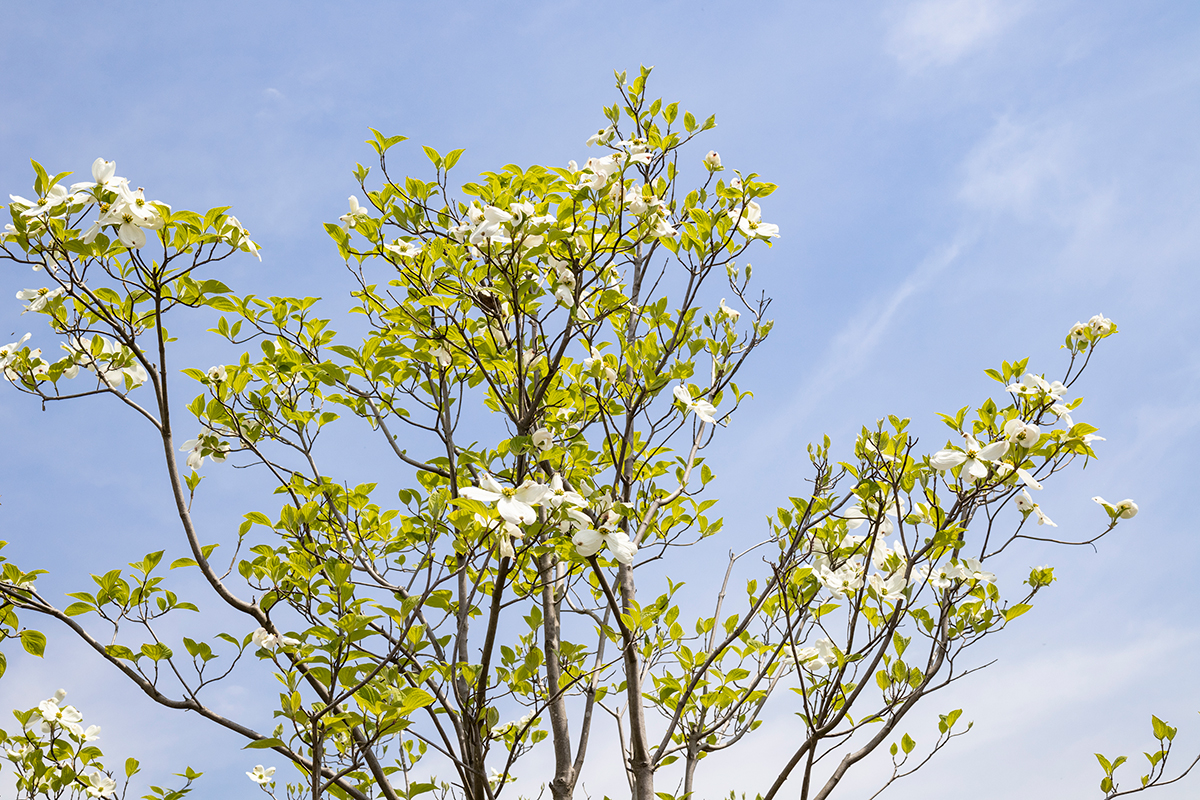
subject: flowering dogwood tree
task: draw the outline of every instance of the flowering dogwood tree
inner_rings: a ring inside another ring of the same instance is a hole
[[[1095,457],[1096,428],[1082,421],[1075,383],[1115,324],[1100,315],[1070,328],[1054,378],[1020,360],[990,371],[998,397],[944,416],[950,441],[927,451],[895,416],[869,427],[840,451],[827,439],[809,447],[812,481],[758,532],[740,525],[705,612],[682,610],[671,568],[676,549],[725,532],[706,490],[715,477],[703,454],[750,396],[736,378],[772,329],[766,296],[752,293],[747,253],[781,236],[764,205],[775,186],[692,146],[713,124],[646,95],[647,69],[619,86],[583,165],[505,167],[451,192],[449,175],[462,153],[426,149],[425,177],[396,177],[389,157],[405,137],[372,132],[379,171],[356,168],[362,194],[327,232],[357,284],[351,309],[368,333],[353,340],[338,335],[312,298],[240,296],[218,278],[221,260],[259,248],[225,207],[197,214],[147,197],[100,158],[89,181],[68,186],[35,163],[34,198],[12,197],[1,255],[45,284],[17,295],[52,330],[0,347],[0,367],[13,387],[45,403],[109,396],[129,408],[131,430],[156,439],[180,526],[176,544],[99,573],[64,606],[38,590],[39,565],[3,565],[0,635],[41,657],[48,633],[76,637],[156,704],[192,712],[243,736],[263,761],[245,774],[272,796],[406,799],[425,794],[486,800],[542,782],[556,799],[573,797],[596,734],[613,735],[633,798],[707,796],[700,767],[708,754],[749,742],[770,709],[795,714],[794,748],[763,797],[827,798],[854,765],[875,753],[894,764],[890,783],[912,772],[969,727],[949,708],[921,750],[903,725],[924,697],[973,671],[969,649],[1009,626],[1055,578],[1051,567],[997,577],[988,561],[1025,541],[1064,541],[1034,494],[1073,462]],[[22,796],[122,797],[139,766],[131,759],[118,777],[93,741],[100,736],[60,694],[17,716],[19,728],[0,735]],[[234,530],[208,530],[191,511],[207,501],[203,471],[252,466],[275,486]],[[205,699],[236,671],[272,671],[282,684],[274,730],[218,714]],[[242,354],[232,364],[179,364],[167,317],[199,315]],[[342,430],[373,434],[379,482],[355,485],[322,466]],[[221,603],[243,620],[231,633],[207,629],[203,613],[180,623],[192,636],[161,636],[162,619],[199,611],[202,603]],[[1098,500],[1105,513],[1087,544],[1138,512],[1135,503]],[[1143,785],[1161,784],[1174,730],[1155,720],[1160,747]],[[183,598],[172,571],[198,570],[210,596]],[[530,775],[521,760],[537,747],[553,753],[553,772]],[[198,774],[187,769],[180,789],[156,789],[155,797],[182,797]],[[1103,760],[1107,796],[1120,795],[1111,773],[1120,763]]]

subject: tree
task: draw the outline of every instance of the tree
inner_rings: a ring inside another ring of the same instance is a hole
[[[295,766],[288,797],[407,798],[428,794],[490,800],[511,789],[522,758],[540,744],[554,752],[554,774],[541,776],[555,799],[574,796],[594,732],[613,723],[633,798],[661,798],[669,774],[683,797],[698,791],[697,770],[706,755],[752,740],[769,701],[798,714],[795,750],[764,797],[827,798],[852,766],[879,749],[890,750],[897,781],[967,730],[957,709],[942,714],[938,739],[921,753],[900,724],[918,701],[975,670],[965,651],[1012,623],[1054,579],[1052,567],[1036,568],[1004,597],[987,561],[1024,540],[1092,544],[1138,511],[1132,501],[1102,504],[1109,523],[1083,542],[1060,541],[1030,492],[1079,459],[1092,459],[1096,427],[1073,420],[1082,399],[1066,397],[1114,325],[1100,315],[1069,330],[1062,378],[1052,381],[1020,360],[989,371],[1003,397],[944,416],[952,441],[928,455],[896,416],[864,429],[840,461],[829,439],[810,447],[811,485],[776,511],[758,542],[740,525],[710,611],[685,624],[670,571],[676,549],[723,533],[705,491],[715,476],[703,453],[749,395],[734,379],[771,331],[767,296],[752,294],[746,252],[779,236],[758,205],[776,188],[756,175],[727,170],[716,152],[680,159],[714,123],[646,95],[647,70],[617,77],[618,102],[603,110],[608,124],[588,139],[599,155],[565,168],[506,166],[450,194],[449,173],[462,154],[424,148],[433,176],[392,178],[387,155],[405,138],[372,131],[382,181],[356,168],[364,198],[326,228],[357,284],[350,313],[363,336],[339,337],[312,298],[239,296],[216,277],[219,261],[259,249],[227,207],[196,214],[148,199],[99,158],[90,181],[66,187],[35,162],[35,200],[13,198],[2,256],[45,276],[50,286],[17,295],[67,341],[55,362],[22,339],[0,350],[0,364],[12,386],[47,403],[108,395],[127,406],[143,433],[159,439],[182,545],[101,574],[64,609],[37,591],[38,571],[4,564],[0,633],[42,656],[42,621],[79,638],[156,703],[202,715]],[[59,695],[17,715],[22,729],[3,735],[23,795],[117,797],[117,782],[78,712]],[[236,532],[206,531],[192,519],[206,461],[268,475],[277,496],[248,511]],[[205,691],[237,670],[273,670],[282,684],[275,730],[258,730],[206,706]],[[201,608],[171,587],[171,570],[198,570],[216,601],[244,620],[234,632],[213,631],[203,614],[186,624],[197,638],[160,636],[164,618]],[[166,318],[193,314],[242,354],[234,363],[180,370]],[[374,436],[380,481],[356,486],[321,467],[332,442],[365,426]],[[1155,720],[1161,747],[1146,785],[1161,783],[1172,729]],[[274,793],[274,766],[246,773]],[[184,785],[151,796],[182,797],[199,774],[187,769]]]

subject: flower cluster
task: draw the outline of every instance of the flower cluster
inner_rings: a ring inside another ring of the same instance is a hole
[[[231,449],[230,443],[221,439],[221,435],[230,435],[230,432],[224,430],[216,431],[202,431],[195,439],[187,440],[181,448],[182,452],[188,453],[186,463],[189,468],[196,470],[202,466],[205,457],[209,457],[216,463],[223,463]]]
[[[556,521],[561,532],[571,535],[577,554],[589,558],[606,546],[620,564],[631,564],[638,548],[619,527],[621,519],[620,507],[606,491],[592,497],[590,514],[585,510],[590,504],[582,495],[566,488],[560,475],[555,474],[548,485],[528,479],[515,488],[505,487],[486,471],[479,476],[479,486],[462,488],[461,495],[469,499],[495,506],[501,522],[497,527],[491,520],[477,516],[475,521],[486,530],[495,529],[498,540],[498,549],[501,557],[516,558],[512,540],[524,538],[523,526],[538,522],[538,507],[542,508],[549,521]],[[550,434],[542,429],[534,434],[535,444],[542,433]]]
[[[61,374],[68,379],[77,377],[80,366],[92,372],[108,387],[117,390],[137,387],[148,381],[148,373],[130,349],[95,333],[90,340],[74,337],[60,347],[69,354],[70,363]]]

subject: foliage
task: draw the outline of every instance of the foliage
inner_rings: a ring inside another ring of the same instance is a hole
[[[880,748],[890,752],[897,781],[968,729],[957,709],[941,715],[938,736],[923,752],[901,725],[917,701],[975,670],[963,653],[1016,620],[1055,579],[1052,567],[1033,568],[1020,586],[989,573],[986,562],[1023,540],[1052,541],[1052,521],[1028,493],[1074,462],[1094,457],[1095,426],[1073,420],[1082,399],[1065,397],[1115,325],[1099,316],[1070,330],[1062,379],[1049,380],[1020,360],[989,371],[1000,396],[944,416],[952,442],[928,454],[896,416],[864,429],[841,461],[828,438],[809,448],[812,487],[777,510],[760,542],[739,530],[710,612],[691,620],[669,575],[678,549],[724,533],[705,490],[715,476],[703,453],[751,394],[734,379],[771,331],[767,297],[752,294],[747,251],[780,235],[758,204],[776,188],[756,175],[727,170],[716,153],[680,159],[714,123],[646,95],[647,70],[617,81],[620,97],[588,144],[604,154],[565,168],[507,165],[451,192],[449,175],[463,152],[425,149],[427,177],[393,177],[388,157],[405,138],[372,131],[380,181],[361,165],[354,172],[366,201],[325,227],[355,281],[351,323],[366,334],[340,337],[312,297],[238,295],[216,276],[220,260],[259,248],[225,207],[198,213],[147,200],[99,158],[91,181],[66,188],[36,163],[35,201],[13,198],[2,257],[45,275],[51,286],[19,295],[66,342],[56,362],[22,340],[0,350],[0,365],[14,387],[47,403],[107,394],[125,404],[160,441],[184,545],[103,573],[61,609],[36,590],[39,572],[4,565],[2,633],[40,657],[46,640],[30,621],[52,617],[159,704],[204,716],[296,768],[287,797],[409,798],[428,793],[478,799],[501,796],[535,746],[553,751],[552,796],[573,797],[600,714],[615,724],[632,798],[664,797],[662,775],[679,776],[682,797],[696,791],[696,769],[707,755],[753,739],[768,704],[796,715],[795,750],[764,797],[776,798],[786,782],[804,798],[826,798],[852,766]],[[27,794],[115,796],[115,782],[84,734],[32,710],[19,715],[21,743],[8,751]],[[275,489],[233,532],[203,530],[193,517],[206,461],[255,468]],[[203,699],[235,670],[272,670],[282,685],[273,731],[219,715]],[[197,638],[160,636],[164,618],[200,608],[172,587],[174,570],[198,570],[215,598],[245,619],[238,632],[203,631],[204,614],[189,623]],[[166,317],[193,314],[211,322],[213,332],[242,353],[233,363],[179,369]],[[355,484],[321,466],[338,444],[365,427],[375,438],[378,482]],[[1099,500],[1109,514],[1093,543],[1138,509]],[[179,422],[186,410],[200,431],[181,446]],[[274,767],[246,773],[273,794]]]

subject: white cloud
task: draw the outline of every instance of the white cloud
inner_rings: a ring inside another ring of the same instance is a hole
[[[889,32],[888,50],[903,66],[912,71],[918,71],[927,67],[953,64],[1000,34],[1019,18],[1023,10],[1022,4],[1000,0],[923,0],[911,4],[901,13]]]
[[[1021,221],[1040,220],[1082,230],[1095,227],[1107,219],[1115,199],[1115,190],[1107,186],[1095,187],[1087,176],[1086,165],[1078,163],[1084,145],[1069,124],[1020,123],[1004,115],[963,160],[962,173],[963,177],[958,196],[966,204],[984,212],[1010,215]]]

